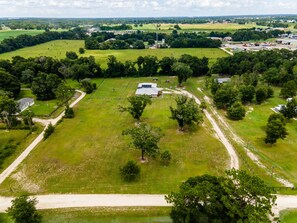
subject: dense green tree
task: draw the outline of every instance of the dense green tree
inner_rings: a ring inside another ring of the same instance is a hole
[[[256,90],[256,100],[258,104],[260,104],[264,102],[267,98],[267,90],[264,88],[262,87]]]
[[[127,135],[131,137],[132,139],[132,143],[135,148],[139,150],[141,150],[141,159],[145,161],[144,155],[146,154],[154,157],[159,151],[158,143],[162,136],[160,128],[152,127],[147,124],[143,123],[135,127],[127,129],[122,132],[123,135]]]
[[[69,59],[74,60],[78,58],[78,55],[75,53],[77,52],[69,51],[67,52],[66,53],[66,57]]]
[[[74,111],[72,107],[66,106],[65,113],[64,117],[67,118],[74,118]]]
[[[80,54],[84,54],[85,53],[85,49],[83,48],[79,48],[79,52]]]
[[[20,92],[21,86],[19,80],[14,76],[5,71],[0,68],[0,90],[8,91],[9,92],[13,93],[13,96],[16,97]]]
[[[192,76],[193,71],[191,69],[187,64],[179,62],[177,62],[172,65],[172,70],[174,74],[178,77],[178,82],[180,86],[183,83],[181,82],[186,82],[187,79]]]
[[[36,95],[37,99],[40,100],[48,100],[53,99],[56,97],[54,92],[61,82],[61,80],[57,75],[53,74],[39,73],[37,77],[33,79],[33,80],[31,88],[33,94]]]
[[[55,95],[59,102],[59,105],[64,105],[68,106],[69,105],[69,101],[74,94],[75,90],[71,87],[64,84],[65,83],[60,83],[56,89],[54,91]]]
[[[28,109],[23,112],[22,113],[23,120],[25,124],[29,126],[31,134],[33,131],[33,124],[34,126],[33,118],[35,115],[33,111],[29,109]]]
[[[135,161],[128,161],[124,166],[120,168],[120,172],[124,180],[128,182],[134,181],[138,179],[140,175],[140,168]]]
[[[147,105],[150,105],[152,102],[150,97],[146,95],[142,95],[138,96],[130,96],[128,99],[129,104],[131,104],[127,107],[124,107],[120,106],[119,108],[121,112],[125,112],[126,111],[130,113],[134,119],[139,120],[142,115],[143,112]]]
[[[149,76],[156,75],[158,71],[159,67],[158,60],[156,56],[143,56],[145,57],[140,56],[137,60],[138,70],[140,76]]]
[[[264,140],[266,144],[274,144],[279,139],[285,139],[288,134],[288,133],[285,127],[285,121],[282,120],[283,118],[275,116],[274,117],[270,116],[266,127],[266,136],[265,140]]]
[[[273,215],[271,209],[273,205],[275,205],[276,196],[272,194],[273,192],[271,188],[265,185],[264,181],[257,177],[248,175],[245,171],[234,170],[226,171],[226,176],[218,177],[206,175],[190,178],[180,186],[180,190],[166,196],[166,200],[173,205],[172,210],[170,215],[174,223],[194,222],[201,223],[209,222],[226,223],[249,222],[271,222],[269,217]]]
[[[96,83],[92,83],[91,80],[86,78],[86,79],[81,80],[80,83],[81,86],[87,94],[91,94],[93,91],[97,89]]]
[[[283,110],[282,108],[281,112],[285,117],[289,119],[293,118],[297,116],[297,103],[296,99],[291,99],[293,100],[288,101],[287,105],[283,107]]]
[[[23,71],[22,70],[21,77],[21,82],[25,84],[30,87],[31,87],[32,82],[35,76],[34,70],[33,72],[31,69],[27,69]]]
[[[200,123],[203,121],[203,117],[199,108],[199,107],[194,100],[182,95],[183,96],[179,96],[175,99],[176,103],[176,108],[174,108],[170,106],[171,116],[170,118],[177,121],[180,129],[183,130],[185,126],[192,126]]]
[[[115,56],[111,55],[107,57],[109,58],[108,59],[106,73],[106,77],[119,77],[123,76],[125,67],[123,63],[118,61]]]
[[[280,96],[284,98],[290,98],[296,96],[297,89],[297,85],[295,81],[294,80],[290,80],[292,81],[289,81],[283,85],[282,90],[281,88]]]
[[[7,209],[7,212],[10,217],[16,222],[14,223],[41,223],[42,219],[42,217],[38,212],[35,207],[37,203],[37,202],[36,198],[30,198],[26,195],[22,195],[22,196],[16,198],[12,200],[12,206]]]
[[[45,140],[55,131],[55,127],[50,123],[47,127],[44,132],[43,139]]]
[[[242,104],[241,103],[237,101],[238,102],[236,102],[227,109],[227,114],[230,119],[235,120],[240,120],[244,118],[245,117],[245,113],[246,111]]]
[[[145,49],[145,45],[143,41],[141,40],[137,40],[137,42],[136,40],[132,46],[133,46],[133,49]]]
[[[239,89],[241,101],[243,104],[250,103],[253,101],[255,94],[255,87],[251,85],[241,85]]]
[[[160,75],[169,76],[173,75],[172,69],[172,65],[176,62],[176,59],[172,57],[163,57],[159,62],[160,69],[159,73]]]
[[[214,96],[214,102],[217,108],[221,109],[223,108],[227,108],[237,101],[239,98],[238,90],[231,85],[229,84],[223,84],[216,92]]]
[[[18,124],[18,122],[15,116],[15,114],[19,112],[19,108],[18,103],[15,102],[14,99],[11,98],[6,95],[0,95],[0,117],[4,123],[6,123],[7,130]]]

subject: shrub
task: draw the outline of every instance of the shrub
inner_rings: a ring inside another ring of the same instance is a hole
[[[140,175],[140,168],[135,161],[128,161],[124,166],[120,168],[121,176],[122,174],[123,179],[128,182],[135,181]]]
[[[66,51],[66,56],[68,59],[72,59],[73,60],[78,58],[78,56],[75,52],[71,51],[67,52]]]
[[[245,109],[240,102],[235,102],[232,106],[228,108],[227,113],[228,117],[232,120],[240,120],[244,118],[245,114]]]
[[[68,105],[65,110],[65,114],[64,117],[67,118],[74,118],[74,111],[72,107],[71,109]]]
[[[44,140],[45,140],[53,133],[55,129],[53,125],[51,124],[50,123],[46,129],[45,128],[44,136]]]
[[[80,54],[84,54],[85,53],[85,49],[83,48],[79,48],[79,52]]]
[[[83,79],[82,81],[81,79],[81,83],[80,81],[82,87],[85,91],[88,95],[89,94],[93,92],[93,91],[97,89],[97,87],[95,83],[90,83],[92,82],[88,79]]]
[[[7,144],[9,145],[4,145],[0,147],[0,167],[1,167],[3,163],[6,158],[13,154],[16,149],[16,146],[15,145]]]
[[[167,166],[167,164],[168,166],[172,158],[172,155],[170,151],[167,150],[162,153],[161,154],[161,158],[162,164]]]

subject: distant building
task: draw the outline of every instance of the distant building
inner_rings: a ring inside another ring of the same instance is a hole
[[[231,79],[229,78],[217,78],[218,83],[221,84],[228,82],[230,82]]]
[[[151,97],[156,97],[162,94],[161,90],[163,89],[157,87],[157,84],[153,83],[140,83],[138,86],[137,90],[136,91],[136,95],[147,95]]]
[[[18,99],[20,113],[27,109],[27,108],[32,106],[33,104],[34,106],[34,99],[32,98],[23,98],[19,100]]]

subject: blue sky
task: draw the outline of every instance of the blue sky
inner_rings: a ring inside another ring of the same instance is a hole
[[[97,18],[102,17],[154,17],[177,16],[208,16],[231,15],[274,14],[297,14],[297,0],[211,0],[142,0],[57,0],[0,0],[0,17],[93,17]]]

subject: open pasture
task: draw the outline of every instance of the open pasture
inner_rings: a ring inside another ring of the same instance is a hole
[[[219,49],[215,48],[180,48],[176,49],[170,48],[172,49],[149,49],[135,50],[131,49],[123,50],[86,50],[85,54],[81,54],[80,56],[95,56],[96,62],[100,63],[102,67],[106,67],[108,56],[112,55],[116,56],[118,60],[123,62],[129,60],[135,61],[139,56],[145,56],[149,55],[156,56],[160,59],[166,56],[171,57],[178,57],[184,54],[189,54],[200,58],[204,56],[208,58],[211,65],[215,62],[217,58],[229,56],[226,53]],[[26,58],[32,57],[49,56],[58,59],[62,59],[66,57],[66,51],[73,51],[78,53],[79,48],[84,47],[84,40],[57,40],[31,47],[21,49],[11,52],[0,54],[0,59],[11,59],[15,56],[20,56]]]
[[[98,88],[94,93],[86,96],[75,108],[75,118],[64,121],[56,127],[55,132],[48,139],[37,146],[16,172],[0,186],[0,194],[11,194],[10,187],[15,195],[25,191],[31,193],[45,194],[50,193],[167,193],[178,188],[181,183],[190,177],[206,173],[220,175],[228,165],[229,159],[224,147],[214,136],[210,126],[207,121],[195,131],[185,133],[178,130],[177,123],[169,118],[170,114],[169,106],[175,106],[174,96],[169,95],[154,99],[152,105],[148,106],[143,115],[141,121],[161,128],[164,135],[159,144],[161,151],[168,150],[172,152],[172,160],[170,166],[163,166],[158,158],[148,158],[148,162],[140,163],[140,151],[134,149],[127,138],[122,136],[122,131],[136,124],[129,114],[118,112],[118,105],[127,105],[127,96],[133,95],[139,82],[152,82],[152,78],[131,79],[133,78],[124,79],[100,79],[96,80]],[[137,161],[141,167],[141,176],[139,181],[132,183],[124,183],[120,176],[118,169],[129,160]],[[175,78],[168,78],[171,82],[165,86],[174,86],[178,83]],[[159,86],[162,86],[166,79],[159,78]],[[27,180],[18,181],[18,175]]]

